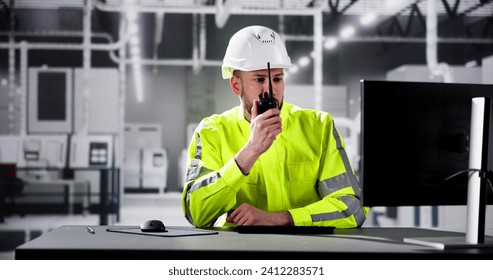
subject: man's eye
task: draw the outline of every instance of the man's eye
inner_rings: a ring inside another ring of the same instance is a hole
[[[257,77],[256,82],[262,83],[266,80],[263,78],[258,78]]]
[[[274,78],[273,80],[274,82],[278,82],[282,81],[282,78]]]

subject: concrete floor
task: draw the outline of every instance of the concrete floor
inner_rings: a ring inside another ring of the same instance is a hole
[[[120,222],[110,222],[114,225],[139,225],[146,220],[155,219],[162,220],[165,225],[178,226],[186,226],[190,225],[183,215],[181,205],[181,193],[177,192],[168,192],[170,193],[152,194],[127,194],[123,195],[121,203],[120,218]],[[64,225],[97,225],[99,222],[99,215],[26,215],[22,217],[15,215],[6,218],[6,222],[0,225],[0,231],[25,231],[25,241],[28,241],[35,237]],[[0,251],[0,260],[10,260],[14,259],[14,251]],[[115,220],[115,217],[111,217],[110,220]],[[9,242],[4,240],[0,242]]]

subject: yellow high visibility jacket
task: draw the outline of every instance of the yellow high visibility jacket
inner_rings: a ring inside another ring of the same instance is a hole
[[[238,106],[219,115],[213,115],[203,120],[196,129],[188,150],[187,173],[182,199],[182,205],[185,216],[189,222],[197,227],[208,227],[214,225],[220,216],[244,203],[269,212],[289,211],[296,226],[334,226],[340,228],[360,227],[368,215],[368,208],[362,206],[360,188],[345,151],[345,145],[334,125],[332,117],[328,113],[301,108],[284,102],[281,110],[282,130],[272,145],[255,163],[249,174],[243,175],[233,158],[247,142],[250,135],[250,123],[244,118],[242,108]]]

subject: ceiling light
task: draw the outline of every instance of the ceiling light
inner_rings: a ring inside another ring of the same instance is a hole
[[[142,79],[141,58],[141,54],[139,32],[139,27],[138,22],[139,16],[135,9],[135,0],[125,0],[126,7],[127,31],[130,36],[130,54],[132,63],[132,67],[133,73],[136,98],[138,102],[143,102],[144,96],[144,92]]]
[[[345,39],[346,38],[348,38],[354,35],[355,33],[355,28],[352,26],[345,26],[340,32],[340,36]]]
[[[384,7],[385,8],[387,12],[392,14],[395,13],[400,10],[405,6],[410,4],[410,1],[398,0],[385,0]]]
[[[133,46],[138,46],[140,43],[140,38],[137,36],[131,36],[129,40],[130,45]]]
[[[298,66],[294,65],[290,68],[289,67],[289,72],[293,74],[297,73],[299,69]]]
[[[138,16],[136,11],[131,9],[127,9],[126,12],[127,20],[128,18],[129,22],[134,23],[137,21]]]
[[[132,46],[130,49],[131,56],[134,58],[135,57],[140,58],[141,54],[141,51],[139,46]]]
[[[133,56],[131,59],[133,65],[134,73],[136,72],[140,72],[141,62],[142,62],[141,58],[137,56]]]
[[[370,25],[371,24],[376,20],[377,16],[375,13],[368,13],[366,14],[360,18],[360,21],[361,25],[366,26]]]
[[[303,56],[298,60],[298,64],[302,67],[305,67],[309,65],[310,61],[310,60],[308,56]]]
[[[138,34],[139,28],[137,25],[137,23],[131,23],[133,24],[129,24],[128,29],[129,34],[134,35]]]
[[[334,49],[337,46],[338,42],[336,38],[335,37],[331,37],[326,40],[325,39],[324,48],[328,50]]]
[[[144,96],[143,83],[142,79],[142,75],[134,75],[135,80],[134,81],[135,84],[136,98],[139,103],[143,102]]]

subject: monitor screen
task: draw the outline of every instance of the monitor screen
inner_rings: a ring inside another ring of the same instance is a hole
[[[368,206],[410,206],[433,205],[467,205],[467,172],[447,180],[446,178],[469,168],[469,140],[472,97],[493,97],[493,85],[434,83],[378,81],[370,81],[362,80],[361,85],[362,102],[361,113],[361,138],[362,148],[360,174],[363,192],[363,205]],[[493,204],[492,190],[488,190],[488,203]]]

